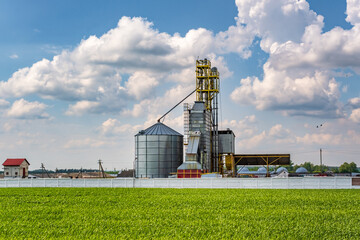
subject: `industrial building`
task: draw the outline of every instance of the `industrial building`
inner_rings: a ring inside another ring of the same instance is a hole
[[[179,178],[198,178],[205,174],[214,173],[227,174],[227,176],[237,176],[237,165],[260,165],[266,167],[265,175],[270,177],[269,168],[270,165],[288,165],[290,162],[290,154],[253,154],[241,155],[235,154],[235,135],[231,129],[219,130],[218,125],[218,96],[220,89],[220,74],[216,67],[211,67],[211,63],[208,59],[196,60],[195,77],[195,90],[188,95],[161,117],[159,118],[157,123],[135,135],[135,159],[134,163],[135,175],[138,178],[162,178],[176,175]],[[161,120],[176,107],[194,93],[196,93],[196,99],[194,103],[184,103],[184,136],[162,123]]]

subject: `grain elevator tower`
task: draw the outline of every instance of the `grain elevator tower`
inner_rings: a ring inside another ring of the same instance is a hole
[[[211,62],[206,59],[196,61],[196,101],[192,104],[184,104],[184,142],[186,150],[186,155],[185,162],[195,160],[201,164],[201,169],[210,172],[219,172],[219,143],[218,120],[218,104],[219,82],[219,73],[216,67],[211,67]]]

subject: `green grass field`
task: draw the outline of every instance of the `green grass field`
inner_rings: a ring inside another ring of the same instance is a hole
[[[224,239],[360,239],[360,190],[231,190],[221,189],[217,190],[199,189],[145,189],[67,188],[48,188],[40,189],[22,188],[0,189],[0,239],[49,239],[53,238],[72,239]]]

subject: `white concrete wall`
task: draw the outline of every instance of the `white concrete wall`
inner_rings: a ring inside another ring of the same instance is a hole
[[[121,188],[205,188],[214,189],[216,188],[231,189],[229,188],[238,189],[244,188],[249,189],[350,189],[355,188],[360,189],[360,186],[352,186],[352,181],[350,177],[306,177],[304,178],[247,178],[199,179],[136,179],[130,178],[108,179],[6,179],[0,180],[0,188],[11,187],[94,187]]]

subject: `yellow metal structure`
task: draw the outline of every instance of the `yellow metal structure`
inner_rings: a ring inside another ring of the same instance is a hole
[[[232,172],[233,174],[232,173],[233,177],[235,175],[234,173],[236,169],[235,168],[234,155],[232,154],[219,154],[219,173],[224,176],[224,173],[227,172],[227,173]]]
[[[204,60],[197,60],[196,63],[196,100],[199,101],[204,101],[205,103],[206,108],[211,111],[213,108],[212,102],[216,94],[219,93],[219,73],[215,67],[211,69],[211,62],[205,58]]]
[[[210,171],[213,172],[219,172],[219,152],[218,119],[218,98],[217,96],[219,92],[219,73],[216,67],[211,68],[211,62],[205,58],[205,59],[196,61],[196,101],[201,101],[205,103],[206,110],[210,113],[211,117],[210,124],[210,156],[211,160]]]
[[[233,170],[234,163],[234,159],[233,155],[225,155],[225,165],[227,170]]]

